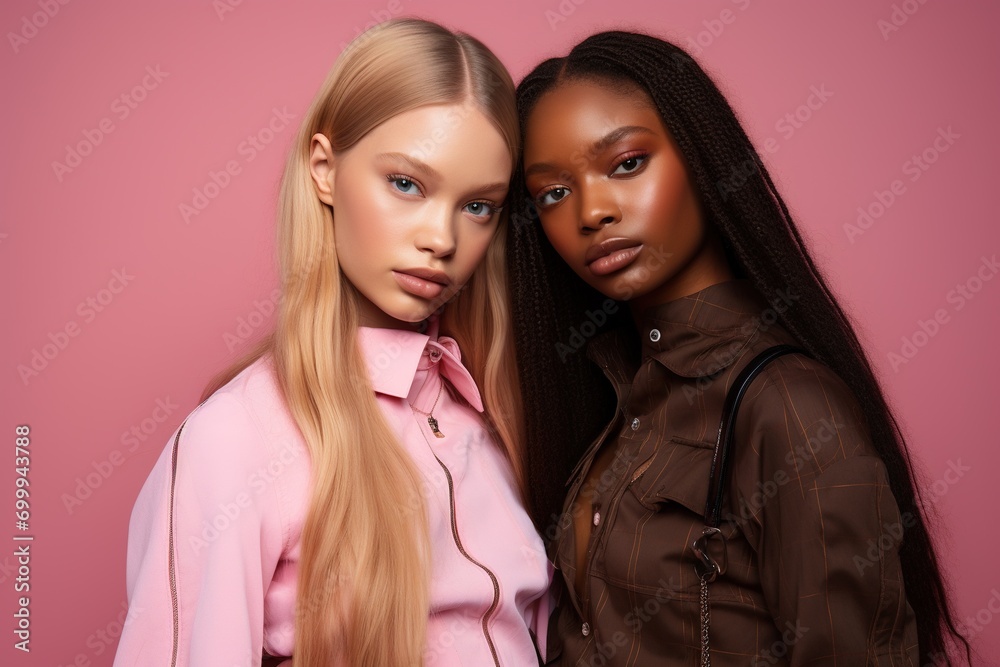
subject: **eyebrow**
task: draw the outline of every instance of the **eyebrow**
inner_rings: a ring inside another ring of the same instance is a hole
[[[390,160],[394,159],[399,160],[405,163],[413,170],[419,172],[432,179],[443,180],[441,174],[430,166],[418,159],[403,153],[395,152],[379,153],[376,158],[382,160]],[[496,182],[473,188],[465,194],[468,196],[475,196],[487,194],[494,194],[505,193],[509,187],[509,182]]]
[[[652,130],[642,126],[629,125],[616,128],[594,142],[591,146],[587,154],[595,154],[601,152],[609,146],[627,137],[638,134],[654,134]],[[552,164],[548,163],[535,163],[525,168],[524,177],[527,178],[537,173],[552,171],[559,171],[559,168]]]
[[[440,173],[419,159],[412,157],[403,153],[395,152],[379,153],[376,158],[380,160],[399,160],[407,164],[413,170],[419,172],[428,177],[436,179],[440,179]]]

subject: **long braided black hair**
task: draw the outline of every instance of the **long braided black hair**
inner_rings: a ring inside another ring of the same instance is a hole
[[[854,391],[864,411],[876,451],[886,465],[891,488],[902,515],[913,518],[899,546],[907,597],[917,617],[921,664],[946,658],[946,643],[961,643],[971,665],[971,647],[955,626],[946,591],[913,480],[912,467],[901,430],[891,412],[853,327],[813,262],[783,200],[730,105],[708,75],[683,49],[661,39],[640,33],[609,31],[587,37],[564,58],[547,59],[528,74],[516,89],[522,131],[539,97],[568,80],[591,80],[619,90],[637,87],[648,94],[680,149],[693,188],[702,205],[706,225],[721,237],[729,266],[737,277],[749,279],[763,297],[773,304],[790,288],[800,296],[779,318],[787,330],[820,361],[835,371]],[[527,460],[532,516],[546,540],[554,538],[560,529],[560,514],[566,490],[562,483],[588,444],[610,417],[616,403],[601,372],[582,355],[582,322],[629,327],[628,308],[606,308],[607,298],[583,282],[563,263],[542,232],[524,184],[523,165],[518,166],[511,193],[512,223],[509,227],[508,260],[514,298],[513,312],[528,439]]]

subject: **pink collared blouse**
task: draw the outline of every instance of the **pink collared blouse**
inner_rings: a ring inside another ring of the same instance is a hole
[[[115,667],[160,665],[204,667],[259,666],[263,650],[274,656],[292,656],[297,571],[310,485],[310,456],[280,392],[270,356],[266,354],[196,408],[171,437],[140,492],[130,518],[127,561],[128,615],[115,659]],[[359,341],[381,409],[421,475],[431,539],[430,607],[424,663],[429,666],[538,665],[536,646],[544,659],[550,602],[548,590],[553,572],[541,540],[518,497],[510,464],[483,424],[481,396],[461,357],[456,340],[438,335],[436,320],[426,335],[411,331],[360,327]],[[433,413],[443,437],[437,438],[422,411],[428,413],[437,398]],[[440,384],[446,380],[464,401],[456,401]]]

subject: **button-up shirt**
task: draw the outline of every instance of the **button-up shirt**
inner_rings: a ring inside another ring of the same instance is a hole
[[[115,667],[174,664],[197,667],[260,665],[262,654],[292,656],[296,586],[303,526],[310,495],[310,459],[307,447],[283,399],[269,354],[254,362],[194,410],[171,437],[140,492],[130,520],[127,565],[128,617],[115,659]],[[515,667],[538,664],[535,640],[544,648],[552,570],[539,537],[519,498],[510,464],[484,424],[481,396],[453,338],[438,335],[436,318],[428,333],[361,327],[358,338],[379,406],[419,474],[431,541],[430,604],[424,659],[427,666],[500,665]],[[420,499],[400,497],[400,512],[413,512]],[[443,436],[437,438],[426,418],[431,411]]]
[[[699,580],[691,544],[702,532],[712,459],[726,392],[744,365],[768,346],[797,342],[775,319],[798,298],[792,291],[768,305],[746,280],[730,280],[648,310],[637,324],[642,349],[620,329],[601,334],[588,345],[588,358],[599,364],[618,395],[617,415],[589,447],[570,479],[561,532],[549,547],[563,588],[550,650],[553,665],[700,665]],[[709,585],[712,667],[759,665],[918,665],[915,615],[905,598],[898,549],[904,523],[889,487],[885,466],[874,451],[861,409],[850,388],[824,364],[795,353],[773,360],[753,382],[742,402],[736,423],[733,460],[721,527],[727,540],[728,569]]]

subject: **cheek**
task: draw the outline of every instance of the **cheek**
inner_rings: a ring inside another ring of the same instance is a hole
[[[353,191],[352,196],[344,197],[334,206],[334,222],[338,253],[350,255],[371,255],[397,241],[402,225],[392,224],[394,220],[399,221],[399,214],[389,197],[380,196],[376,193],[364,193],[360,191]]]
[[[641,224],[643,236],[647,242],[657,243],[657,239],[677,241],[700,238],[702,228],[699,212],[695,204],[693,195],[683,174],[672,172],[656,180],[657,186],[652,188],[636,182],[636,187],[628,196],[629,205],[624,218],[635,220]]]
[[[468,228],[459,242],[459,253],[462,257],[459,280],[463,283],[467,281],[475,270],[485,258],[491,241],[497,230],[496,226],[484,226],[477,223],[469,223],[477,226]]]

